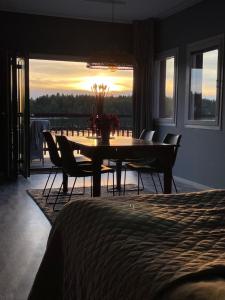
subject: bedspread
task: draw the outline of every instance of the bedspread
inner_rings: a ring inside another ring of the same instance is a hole
[[[204,192],[170,195],[147,195],[122,197],[82,199],[67,204],[56,220],[50,234],[46,252],[32,288],[29,299],[42,299],[111,300],[131,300],[160,299],[168,293],[171,289],[187,282],[225,278],[225,190],[212,190]]]

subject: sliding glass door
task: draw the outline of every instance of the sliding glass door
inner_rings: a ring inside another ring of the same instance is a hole
[[[17,144],[18,150],[17,156],[18,166],[18,172],[25,177],[29,177],[29,164],[30,158],[29,160],[30,149],[29,144],[30,146],[29,139],[29,85],[28,87],[29,81],[29,72],[28,67],[29,69],[28,59],[21,57],[16,57],[16,75],[17,85],[16,89],[17,103],[17,134],[18,146]]]
[[[3,176],[11,179],[16,178],[18,174],[22,174],[25,177],[29,176],[29,80],[28,59],[24,56],[19,56],[2,50],[0,54],[0,96],[1,100],[0,115],[2,141],[1,150],[1,172]]]

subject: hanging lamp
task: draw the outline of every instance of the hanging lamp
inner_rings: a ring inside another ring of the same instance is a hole
[[[133,70],[133,56],[130,54],[126,52],[119,49],[118,50],[118,46],[112,45],[110,48],[110,50],[106,50],[98,51],[94,53],[87,59],[87,63],[86,67],[92,69],[100,69],[109,70],[113,72],[119,70]],[[111,0],[110,2],[112,7],[111,16],[112,16],[111,23],[114,24],[114,13],[115,9],[114,4],[115,6],[115,0]]]

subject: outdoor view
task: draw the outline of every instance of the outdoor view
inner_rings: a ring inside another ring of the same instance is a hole
[[[175,92],[174,88],[175,80],[174,75],[175,77],[175,57],[169,57],[160,61],[160,80],[159,101],[159,117],[162,118],[173,118],[174,114],[174,110]]]
[[[189,119],[194,120],[215,120],[217,112],[216,110],[217,106],[218,94],[218,84],[219,80],[218,75],[218,63],[219,53],[218,49],[214,49],[216,50],[204,51],[192,54],[191,79],[190,92],[189,115]]]
[[[133,74],[132,70],[117,70],[113,72],[109,70],[96,70],[87,68],[86,63],[76,62],[55,61],[41,60],[30,60],[30,109],[31,117],[48,119],[50,123],[50,127],[54,129],[75,129],[80,130],[87,129],[90,124],[90,115],[96,113],[96,92],[93,87],[104,84],[106,87],[103,108],[103,112],[109,114],[118,114],[121,129],[132,129],[132,96]]]

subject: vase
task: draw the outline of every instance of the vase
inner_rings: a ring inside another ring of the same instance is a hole
[[[110,137],[110,129],[105,129],[101,130],[101,138],[102,142],[107,142],[108,144]]]

